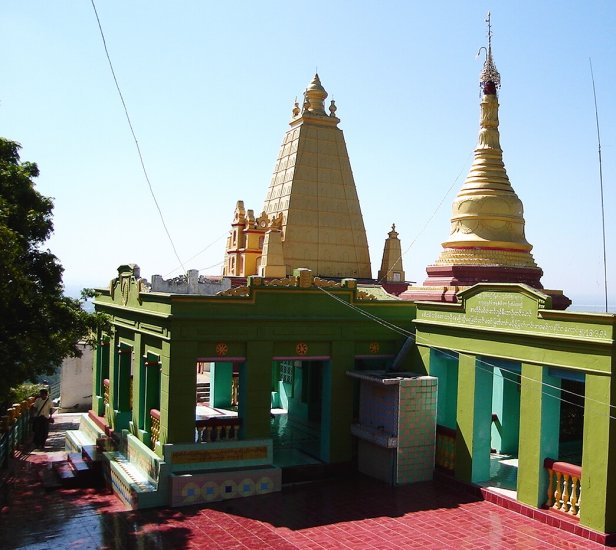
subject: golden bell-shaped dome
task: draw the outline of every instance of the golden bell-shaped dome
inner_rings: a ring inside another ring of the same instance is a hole
[[[481,84],[482,94],[479,138],[474,153],[474,160],[467,177],[453,203],[449,238],[442,245],[444,249],[435,265],[501,265],[515,267],[537,267],[530,253],[532,247],[526,239],[524,229],[523,205],[511,185],[504,166],[500,144],[497,88],[500,84],[500,76],[494,64],[490,45],[487,51],[486,61],[481,74]]]
[[[305,91],[305,108],[304,112],[308,111],[311,114],[315,115],[326,116],[324,101],[329,95],[322,85],[318,74],[315,73],[314,77],[308,86]]]
[[[453,202],[450,233],[436,262],[426,267],[428,277],[421,286],[410,286],[400,297],[408,300],[425,301],[456,302],[459,291],[480,283],[493,283],[524,284],[536,289],[543,289],[541,282],[542,272],[533,259],[531,252],[532,247],[526,239],[524,229],[525,225],[522,203],[512,188],[504,166],[499,138],[498,99],[497,91],[500,86],[500,76],[492,59],[490,14],[488,12],[488,43],[485,62],[480,75],[481,97],[480,131],[472,165],[466,179]],[[542,290],[552,297],[551,307],[564,310],[572,302],[560,291]]]

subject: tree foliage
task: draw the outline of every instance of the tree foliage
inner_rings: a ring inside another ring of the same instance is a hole
[[[39,174],[37,164],[29,162],[21,162],[19,155],[20,145],[0,137],[0,273],[3,281],[0,285],[0,401],[7,396],[11,387],[42,374],[51,374],[66,356],[81,356],[77,343],[82,339],[92,343],[97,328],[105,326],[105,316],[84,311],[79,300],[64,296],[62,279],[63,269],[57,257],[42,247],[53,231],[53,201],[38,192],[33,181]]]

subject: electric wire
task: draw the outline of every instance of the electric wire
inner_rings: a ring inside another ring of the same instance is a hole
[[[204,248],[186,260],[185,261],[186,264],[196,258],[212,246],[220,241],[220,240],[228,235],[228,230],[224,233],[211,242]],[[166,274],[165,277],[167,277],[184,266],[179,265],[181,266],[177,266]],[[210,267],[214,267],[221,264],[223,262],[219,262]],[[202,271],[210,268],[203,268],[198,271]]]
[[[187,271],[179,255],[167,226],[161,209],[153,189],[145,164],[141,150],[111,59],[108,49],[105,36],[94,0],[90,0],[96,18],[106,56],[131,134],[134,141],[144,176],[164,229],[176,257],[185,274]],[[454,352],[447,352],[424,341],[418,341],[415,333],[406,330],[375,315],[369,313],[338,297],[321,286],[317,288],[338,302],[390,330],[404,336],[412,338],[417,344],[426,346],[452,358],[457,358]],[[410,244],[387,272],[378,282],[381,283],[407,253],[427,228],[440,209],[445,200],[460,177],[465,167],[463,167],[450,186],[435,209]],[[513,383],[521,385],[521,380],[525,379],[540,383],[544,387],[558,390],[610,408],[616,408],[616,405],[589,398],[584,395],[524,376],[520,372],[520,382],[505,379]],[[493,369],[499,367],[476,357],[475,367],[484,371],[494,373]],[[599,142],[599,153],[601,188],[601,205],[603,214],[603,182],[601,170],[601,149],[599,131],[598,115],[596,112],[597,122],[597,134]],[[542,391],[542,394],[569,404],[583,408],[585,406],[567,400],[560,396]],[[226,235],[225,233],[189,259],[194,259]],[[605,264],[605,222],[603,216],[604,248],[604,266]],[[607,273],[605,277],[606,293],[606,313],[608,308],[607,299]],[[597,107],[594,80],[593,75],[593,93],[595,93],[595,112]],[[219,262],[205,269],[217,266],[224,262]],[[616,416],[608,415],[609,419],[616,420]],[[592,62],[590,62],[591,74],[592,76]],[[479,365],[487,365],[489,369]],[[175,268],[169,274],[179,269]]]
[[[443,354],[453,359],[457,359],[457,352],[452,352],[443,349],[431,344],[426,336],[422,335],[422,340],[418,341],[416,334],[391,323],[374,315],[364,311],[360,308],[336,296],[322,287],[317,287],[322,291],[340,303],[362,315],[401,335],[412,338],[416,344],[425,346],[438,351]],[[583,395],[570,390],[563,389],[557,386],[525,376],[520,373],[520,379],[524,379],[535,382],[539,382],[543,387],[563,392],[606,407],[610,409],[616,409],[616,405],[612,405],[606,402],[587,397]],[[476,358],[476,368],[486,371],[489,370],[477,364],[478,363],[489,366],[490,373],[494,368],[501,369],[498,365],[493,364],[483,359]],[[560,396],[558,399],[567,403],[584,408],[584,406],[567,400]],[[542,394],[556,398],[553,394],[542,391]],[[616,416],[607,415],[611,419],[616,420]]]
[[[494,375],[521,386],[522,379],[541,384],[542,387],[566,393],[584,400],[592,402],[602,406],[608,407],[608,409],[616,408],[616,406],[602,401],[591,398],[573,391],[564,389],[558,386],[541,381],[525,376],[520,373],[514,373],[520,377],[520,383],[506,378],[502,374],[502,368],[480,358],[476,357],[475,368],[484,372],[490,373]],[[445,355],[451,358],[457,359],[457,352],[450,352],[430,344],[425,341],[415,341],[419,345],[424,345],[429,348],[436,350]],[[541,394],[575,406],[582,409],[585,409],[584,405],[570,401],[562,397],[546,391],[542,390]],[[616,421],[616,417],[608,413],[608,418]],[[496,373],[493,369],[499,369],[501,373]]]
[[[440,209],[453,188],[459,180],[465,169],[468,163],[468,156],[467,160],[450,186],[439,202],[435,209],[411,242],[401,255],[381,278],[376,282],[379,284],[386,280],[388,275],[394,270],[396,265],[405,257],[415,243],[428,227]]]
[[[448,352],[443,349],[428,343],[427,339],[423,334],[422,336],[426,341],[419,342],[415,333],[406,330],[362,310],[356,306],[339,298],[328,292],[324,288],[320,287],[319,288],[347,307],[356,310],[356,312],[370,318],[374,321],[386,327],[391,329],[400,334],[414,339],[416,344],[422,345],[438,351],[452,358],[457,358],[456,352]],[[569,390],[564,389],[546,382],[542,382],[543,385],[552,389],[559,390],[581,398],[587,399],[601,405],[616,409],[616,405],[612,405],[608,403],[593,399]],[[490,363],[484,360],[477,358],[478,361],[492,368],[501,368],[496,365]],[[520,374],[521,377],[532,381],[535,379],[524,376]]]
[[[185,274],[186,272],[184,265],[178,253],[165,221],[163,214],[156,197],[147,171],[139,143],[129,115],[128,109],[122,93],[119,84],[108,49],[105,36],[94,0],[90,0],[93,8],[102,40],[104,49],[117,91],[123,107],[126,119],[136,147],[142,170],[146,180],[149,190],[154,202],[164,229],[176,257]]]
[[[343,300],[329,291],[322,287],[318,287],[319,289],[330,297],[342,304],[354,310],[358,313],[383,326],[386,328],[406,337],[414,337],[413,333],[383,319],[369,313]]]
[[[220,266],[224,263],[224,260],[222,260],[218,262],[209,266],[202,268],[198,271],[205,271],[211,269],[215,267]]]

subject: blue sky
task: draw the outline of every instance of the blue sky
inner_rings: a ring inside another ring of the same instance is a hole
[[[616,3],[609,1],[390,2],[334,1],[325,4],[278,2],[134,1],[98,0],[97,6],[115,69],[136,131],[150,179],[176,247],[186,267],[217,275],[224,255],[224,241],[237,199],[260,212],[280,144],[286,130],[294,98],[302,93],[316,69],[337,106],[348,147],[369,240],[374,276],[380,265],[384,239],[394,221],[402,241],[407,279],[423,282],[426,266],[436,259],[448,234],[451,204],[470,166],[478,132],[480,47],[486,43],[485,14],[492,11],[494,59],[503,79],[500,95],[501,144],[510,181],[525,205],[526,233],[547,288],[562,289],[578,303],[602,303],[603,275],[598,161],[595,119],[589,58],[593,61],[601,129],[611,303],[616,299],[616,107],[614,96],[616,85]],[[4,3],[0,9],[0,135],[23,143],[22,159],[39,163],[38,190],[55,199],[55,233],[48,245],[64,265],[66,287],[106,286],[121,263],[139,263],[144,277],[179,275],[178,265],[151,198],[107,62],[90,1],[32,1]]]

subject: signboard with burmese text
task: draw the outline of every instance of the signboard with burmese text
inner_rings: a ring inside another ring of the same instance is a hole
[[[521,290],[519,292],[491,290],[481,291],[470,295],[462,296],[463,302],[457,306],[448,305],[443,307],[427,304],[418,306],[417,321],[439,324],[483,328],[500,331],[530,333],[576,338],[595,339],[604,339],[611,338],[610,327],[599,322],[590,322],[583,314],[572,312],[549,312],[544,310],[545,299],[542,295]],[[600,321],[598,316],[595,320]]]

